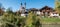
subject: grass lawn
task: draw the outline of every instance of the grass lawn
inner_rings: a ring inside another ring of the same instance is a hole
[[[43,23],[58,23],[59,22],[60,24],[60,18],[42,18],[39,20]]]

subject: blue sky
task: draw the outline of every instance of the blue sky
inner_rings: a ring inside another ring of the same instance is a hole
[[[54,8],[54,2],[56,1],[52,0],[0,0],[0,4],[1,2],[3,6],[7,9],[8,7],[12,7],[13,9],[11,10],[16,11],[20,9],[20,4],[22,1],[23,5],[25,1],[27,5],[26,6],[27,10],[29,8],[41,8],[47,5],[48,6]]]

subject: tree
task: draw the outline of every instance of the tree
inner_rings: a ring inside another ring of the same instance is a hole
[[[5,14],[3,15],[1,20],[3,24],[1,25],[4,27],[23,27],[25,24],[25,17],[21,17],[17,15],[16,16],[13,14]]]
[[[33,16],[32,12],[30,12],[26,20],[26,23],[25,27],[31,27],[32,25],[32,16]]]
[[[11,10],[13,8],[9,7],[6,11],[6,13],[10,14],[14,12]]]
[[[26,20],[26,24],[25,27],[37,27],[37,23],[39,23],[37,16],[37,15],[31,12],[30,12]]]
[[[59,0],[55,0],[55,8],[60,15],[60,1]]]

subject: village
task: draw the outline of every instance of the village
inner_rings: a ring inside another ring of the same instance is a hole
[[[59,0],[54,1],[55,4],[54,4],[54,8],[50,6],[47,5],[45,5],[43,7],[40,5],[39,6],[41,6],[42,8],[33,8],[33,5],[32,8],[27,8],[27,5],[29,7],[28,5],[27,2],[25,2],[24,3],[19,1],[20,3],[19,3],[19,8],[17,9],[16,11],[13,11],[14,9],[11,8],[8,8],[6,9],[7,8],[1,5],[1,3],[0,3],[0,27],[60,27],[60,3]],[[37,4],[37,7],[39,3]],[[30,4],[31,6],[32,4]],[[41,2],[39,1],[39,2]],[[35,4],[33,3],[33,4]],[[5,5],[3,4],[3,5]],[[20,9],[18,10],[18,9]],[[49,0],[48,0],[49,1]],[[48,3],[49,4],[49,3]],[[16,4],[17,5],[17,4]],[[51,4],[52,5],[52,4]],[[9,6],[9,5],[8,6]],[[12,5],[13,6],[13,5]],[[15,6],[15,5],[14,5]],[[16,7],[17,8],[17,7]]]
[[[28,16],[28,14],[30,10],[31,12],[33,12],[34,14],[40,15],[40,16],[59,17],[59,13],[55,9],[52,8],[47,6],[44,6],[43,8],[40,9],[36,9],[36,8],[30,8],[30,9],[26,9],[26,6],[22,6],[22,3],[21,3],[20,10],[16,12],[16,14],[19,12],[21,16],[23,16],[23,17]],[[0,12],[0,14],[3,14],[3,12],[2,9],[0,9],[1,10]],[[26,4],[25,4],[26,5]],[[20,11],[20,12],[19,11]]]
[[[50,7],[46,6],[44,6],[44,7],[40,9],[32,8],[27,10],[25,7],[27,6],[25,6],[23,7],[21,2],[21,6],[20,13],[21,11],[21,16],[25,16],[28,15],[29,11],[31,11],[36,14],[38,15],[45,16],[55,17],[53,16],[58,17],[59,17],[59,13],[54,9]]]

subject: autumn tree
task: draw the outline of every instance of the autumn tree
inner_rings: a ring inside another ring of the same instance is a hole
[[[59,14],[60,14],[60,0],[55,0],[55,11],[56,9]]]

